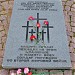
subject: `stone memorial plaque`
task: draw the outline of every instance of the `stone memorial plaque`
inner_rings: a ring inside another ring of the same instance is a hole
[[[70,69],[71,67],[71,62],[69,52],[67,37],[66,33],[66,29],[65,24],[64,17],[63,13],[61,0],[14,0],[14,5],[11,20],[8,35],[5,50],[3,62],[2,66],[4,67],[2,68],[22,68],[26,67],[33,68],[53,69]]]

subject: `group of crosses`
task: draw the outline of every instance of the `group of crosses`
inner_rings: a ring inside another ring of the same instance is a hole
[[[39,17],[39,13],[37,13],[37,18],[35,18],[32,16],[29,17],[27,23],[27,25],[21,27],[27,28],[26,29],[26,42],[28,39],[28,34],[31,34],[30,39],[32,41],[36,39],[38,42],[39,40],[39,32],[40,34],[41,32],[42,37],[42,41],[44,41],[44,34],[47,34],[47,41],[50,42],[50,33],[49,29],[52,28],[53,28],[53,26],[49,26],[49,21],[47,21],[47,18],[41,18]],[[34,25],[36,26],[36,31],[34,31],[33,27],[35,26],[29,26],[29,22],[32,21],[36,20],[38,22]],[[44,21],[43,22],[43,25],[40,24],[40,20]],[[40,32],[39,30],[39,29],[42,25],[42,31]],[[44,28],[48,29],[47,30],[47,32],[44,31]],[[32,28],[30,32],[29,33],[29,28]],[[36,36],[33,34],[36,33]]]

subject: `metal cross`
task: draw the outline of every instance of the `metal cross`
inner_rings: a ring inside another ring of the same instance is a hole
[[[28,39],[28,30],[29,28],[33,28],[33,26],[29,26],[29,21],[27,21],[27,26],[21,26],[26,28],[26,42]]]
[[[53,26],[49,26],[49,24],[46,26],[42,26],[43,28],[47,28],[47,35],[48,43],[50,41],[49,36],[49,28],[53,28]]]
[[[30,30],[32,31],[28,33],[32,33],[30,34],[33,35],[33,33],[37,33],[33,31],[33,29]]]
[[[37,13],[37,18],[34,18],[35,21],[36,19],[38,24],[40,20],[48,20],[45,18],[39,18],[39,13]],[[37,41],[38,39],[39,28],[37,26]]]

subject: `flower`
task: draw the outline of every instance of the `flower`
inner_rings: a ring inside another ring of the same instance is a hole
[[[14,70],[10,70],[10,75],[16,75],[16,71]]]
[[[38,23],[36,24],[38,28],[40,27],[40,23]]]
[[[17,75],[15,73],[11,73],[10,75]]]
[[[29,20],[33,20],[35,19],[31,16],[27,19]]]
[[[20,70],[19,68],[17,71],[17,74],[21,74],[22,72],[21,68]]]
[[[30,72],[26,75],[32,75],[32,72]]]
[[[31,41],[35,39],[36,39],[35,35],[31,35],[30,38]]]
[[[47,25],[50,23],[48,21],[44,21],[44,24]]]
[[[24,72],[26,75],[29,71],[29,68],[24,68]]]

